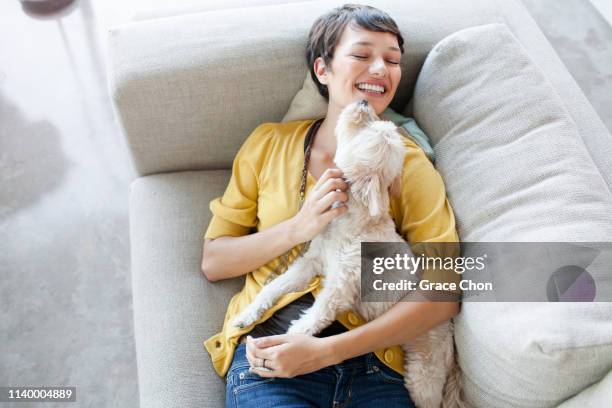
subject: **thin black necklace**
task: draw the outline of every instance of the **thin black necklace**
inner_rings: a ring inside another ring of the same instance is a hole
[[[299,209],[301,209],[305,199],[305,193],[308,170],[308,167],[310,159],[311,149],[314,142],[315,137],[322,122],[323,122],[324,118],[316,120],[310,128],[306,136],[305,143],[304,162],[302,171],[300,188],[299,199]]]
[[[304,144],[305,153],[304,154],[304,163],[302,171],[301,180],[299,200],[299,208],[300,210],[304,202],[306,182],[308,171],[308,166],[310,158],[311,148],[318,129],[324,119],[319,119],[312,124],[307,134]],[[283,272],[287,270],[289,265],[289,256],[293,250],[291,248],[279,257],[279,263],[269,275],[264,283],[264,285],[269,283]],[[298,245],[298,254],[296,255],[296,259],[307,251],[310,245],[310,241],[306,241],[303,245]]]

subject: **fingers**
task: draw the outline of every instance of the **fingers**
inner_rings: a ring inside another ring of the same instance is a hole
[[[342,178],[338,177],[334,178],[331,178],[327,180],[321,189],[321,191],[326,192],[339,190],[344,191],[346,191],[348,187],[348,183]]]
[[[339,173],[339,175],[332,177],[328,178],[322,185],[321,187],[321,191],[329,191],[338,189],[345,190],[348,188],[348,184],[342,177],[342,173]]]
[[[255,366],[262,366],[263,362],[261,361],[266,358],[267,362],[276,359],[277,354],[276,354],[278,350],[276,350],[277,346],[274,346],[270,348],[261,349],[256,346],[252,345],[250,350],[250,354]],[[247,353],[249,352],[247,345]]]
[[[248,360],[251,367],[262,367],[264,358],[255,355],[254,351],[256,348],[255,346],[247,344],[246,353],[247,360]],[[269,361],[266,361],[266,367],[270,368],[271,365]]]
[[[254,366],[262,366],[262,359],[270,360],[274,360],[276,356],[277,347],[283,343],[276,343],[272,340],[269,341],[270,346],[265,347],[261,347],[251,338],[247,338],[247,348],[246,346],[247,359],[252,360]],[[274,336],[268,336],[271,337],[276,337]]]
[[[347,211],[348,211],[348,207],[345,205],[343,205],[338,207],[330,209],[330,210],[322,214],[321,217],[323,218],[323,222],[326,224],[330,222],[335,218],[343,214]]]
[[[249,362],[250,366],[254,367],[258,367],[263,366],[263,360],[262,358],[254,357],[252,352],[249,352],[247,348],[246,356],[247,354],[247,359]]]
[[[263,373],[268,374],[274,371],[279,371],[274,360],[251,357],[247,356],[250,366],[249,371],[254,372],[264,377]],[[276,375],[269,375],[272,376],[278,376],[277,372]]]
[[[250,370],[255,372],[263,377],[262,373],[268,373],[268,370],[274,370],[278,368],[276,365],[276,351],[274,346],[266,348],[260,348],[255,344],[255,340],[249,336],[247,338],[246,356],[251,367]],[[279,343],[275,343],[276,338],[269,341],[270,344],[280,345]],[[268,336],[271,337],[281,337],[279,336]],[[266,337],[261,339],[267,339]],[[265,367],[263,366],[265,361]]]
[[[332,206],[333,203],[339,201],[343,203],[347,201],[348,197],[347,193],[339,191],[331,191],[322,198],[317,202],[316,207],[317,213],[322,213]]]
[[[313,191],[316,195],[317,200],[328,192],[332,190],[338,189],[345,190],[348,188],[348,184],[342,179],[343,175],[342,171],[338,169],[327,169],[321,176],[315,185]]]
[[[350,184],[342,178],[344,173],[339,169],[330,168],[326,170],[319,179],[316,184],[314,189],[309,193],[301,209],[295,218],[297,227],[296,230],[300,231],[299,236],[300,242],[305,242],[313,239],[334,218],[344,213],[347,209],[346,204],[349,197],[346,191]]]
[[[279,373],[277,373],[273,370],[270,371],[262,369],[261,367],[250,367],[249,370],[250,372],[258,374],[260,377],[267,378],[280,377]]]
[[[336,168],[327,168],[317,181],[315,188],[317,188],[322,185],[329,179],[335,177],[340,177],[342,176],[342,172],[340,169]]]
[[[264,348],[277,345],[287,343],[287,334],[281,334],[279,335],[274,335],[262,337],[255,339],[250,336],[247,336],[247,346],[250,340],[253,344],[259,348]]]

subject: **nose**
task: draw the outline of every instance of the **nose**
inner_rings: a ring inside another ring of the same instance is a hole
[[[367,100],[364,99],[360,101],[359,104],[360,106],[367,107],[368,105],[368,104]]]
[[[386,75],[386,66],[383,59],[381,58],[376,58],[370,67],[370,72],[372,75],[376,75],[384,78]]]

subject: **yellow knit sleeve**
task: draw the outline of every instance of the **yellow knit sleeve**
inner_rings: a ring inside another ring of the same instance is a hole
[[[210,203],[210,209],[213,214],[203,239],[213,239],[223,236],[240,236],[248,234],[257,224],[257,206],[259,191],[259,175],[266,159],[274,133],[274,127],[269,124],[262,124],[255,129],[245,141],[237,153],[233,162],[231,177],[223,195],[214,199]]]
[[[402,176],[401,195],[391,199],[391,210],[399,233],[411,246],[413,253],[430,257],[455,258],[460,256],[460,248],[453,210],[446,196],[446,189],[442,178],[422,149],[409,139],[405,139],[406,151]],[[453,270],[430,266],[422,271],[421,279],[426,279],[432,282],[454,282],[457,286],[461,277]],[[452,292],[460,294],[460,289]]]

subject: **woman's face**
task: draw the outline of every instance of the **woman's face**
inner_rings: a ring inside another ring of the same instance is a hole
[[[394,96],[401,78],[401,70],[400,66],[401,54],[396,36],[392,33],[369,31],[353,24],[347,24],[336,47],[331,64],[331,71],[324,69],[324,63],[322,58],[318,58],[315,62],[315,73],[321,72],[324,76],[318,76],[321,82],[327,85],[329,93],[329,103],[340,111],[349,104],[357,100],[365,99],[371,104],[377,114],[381,113],[387,108]]]

